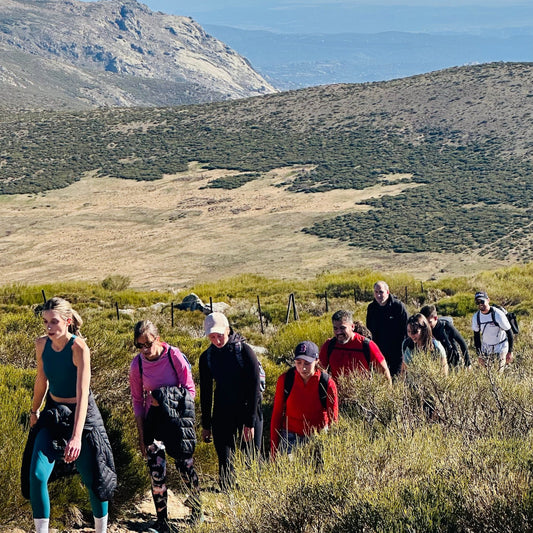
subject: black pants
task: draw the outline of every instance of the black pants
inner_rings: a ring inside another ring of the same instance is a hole
[[[243,425],[234,420],[218,417],[213,419],[212,424],[213,441],[217,455],[219,464],[219,479],[222,490],[227,490],[233,486],[234,480],[234,456],[237,445],[244,451],[249,459],[259,458],[261,449],[263,425],[262,415],[257,421],[254,427],[254,439],[253,443],[245,443],[243,439]]]

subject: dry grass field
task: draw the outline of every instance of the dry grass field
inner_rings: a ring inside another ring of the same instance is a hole
[[[372,187],[362,191],[340,190],[314,194],[290,193],[275,184],[287,181],[295,169],[279,169],[271,172],[263,179],[252,181],[239,188],[231,190],[204,188],[210,180],[232,172],[206,170],[192,164],[187,172],[165,177],[158,181],[140,182],[88,176],[67,188],[34,195],[0,196],[0,276],[3,283],[41,283],[71,280],[100,281],[110,274],[129,275],[133,288],[176,289],[188,287],[199,281],[213,280],[243,273],[256,273],[268,276],[295,278],[309,278],[320,272],[365,267],[380,271],[407,271],[421,279],[448,274],[463,274],[502,265],[474,255],[378,253],[305,234],[300,230],[319,219],[369,207],[357,205],[359,201],[374,196],[397,193],[415,185],[408,183]]]

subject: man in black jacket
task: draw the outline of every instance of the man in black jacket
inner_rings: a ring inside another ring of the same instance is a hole
[[[448,364],[450,368],[459,367],[463,363],[465,368],[471,368],[471,363],[468,351],[468,347],[466,341],[459,332],[453,325],[450,319],[439,318],[435,305],[426,305],[419,311],[427,318],[432,330],[433,336],[442,344],[446,352]]]
[[[402,366],[402,342],[406,335],[406,329],[408,317],[407,311],[403,303],[392,295],[386,282],[382,281],[377,281],[374,286],[374,299],[367,307],[366,325],[372,334],[372,338],[376,343],[385,357],[392,377],[396,376],[400,373]]]

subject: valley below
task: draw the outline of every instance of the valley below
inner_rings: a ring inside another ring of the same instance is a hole
[[[380,272],[405,271],[422,280],[451,275],[461,275],[499,267],[505,263],[472,254],[434,253],[396,253],[359,248],[335,239],[321,239],[300,231],[317,220],[370,208],[357,203],[373,197],[398,194],[418,185],[407,182],[383,184],[361,190],[335,190],[319,193],[288,193],[283,186],[300,167],[277,169],[236,189],[205,188],[211,180],[233,174],[224,170],[207,170],[196,164],[191,164],[186,172],[165,176],[160,180],[146,182],[87,176],[66,188],[35,194],[6,195],[0,197],[0,275],[4,283],[29,283],[33,284],[80,280],[98,283],[107,276],[118,274],[129,277],[133,288],[179,290],[203,281],[210,281],[246,273],[260,274],[267,277],[308,278],[325,271],[369,268]]]

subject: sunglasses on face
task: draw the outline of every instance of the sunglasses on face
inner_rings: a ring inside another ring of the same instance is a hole
[[[140,343],[136,342],[134,346],[138,349],[150,349],[154,343],[155,341],[155,340],[150,342],[144,343]]]
[[[476,300],[476,304],[478,305],[482,305],[485,304],[485,300]]]

